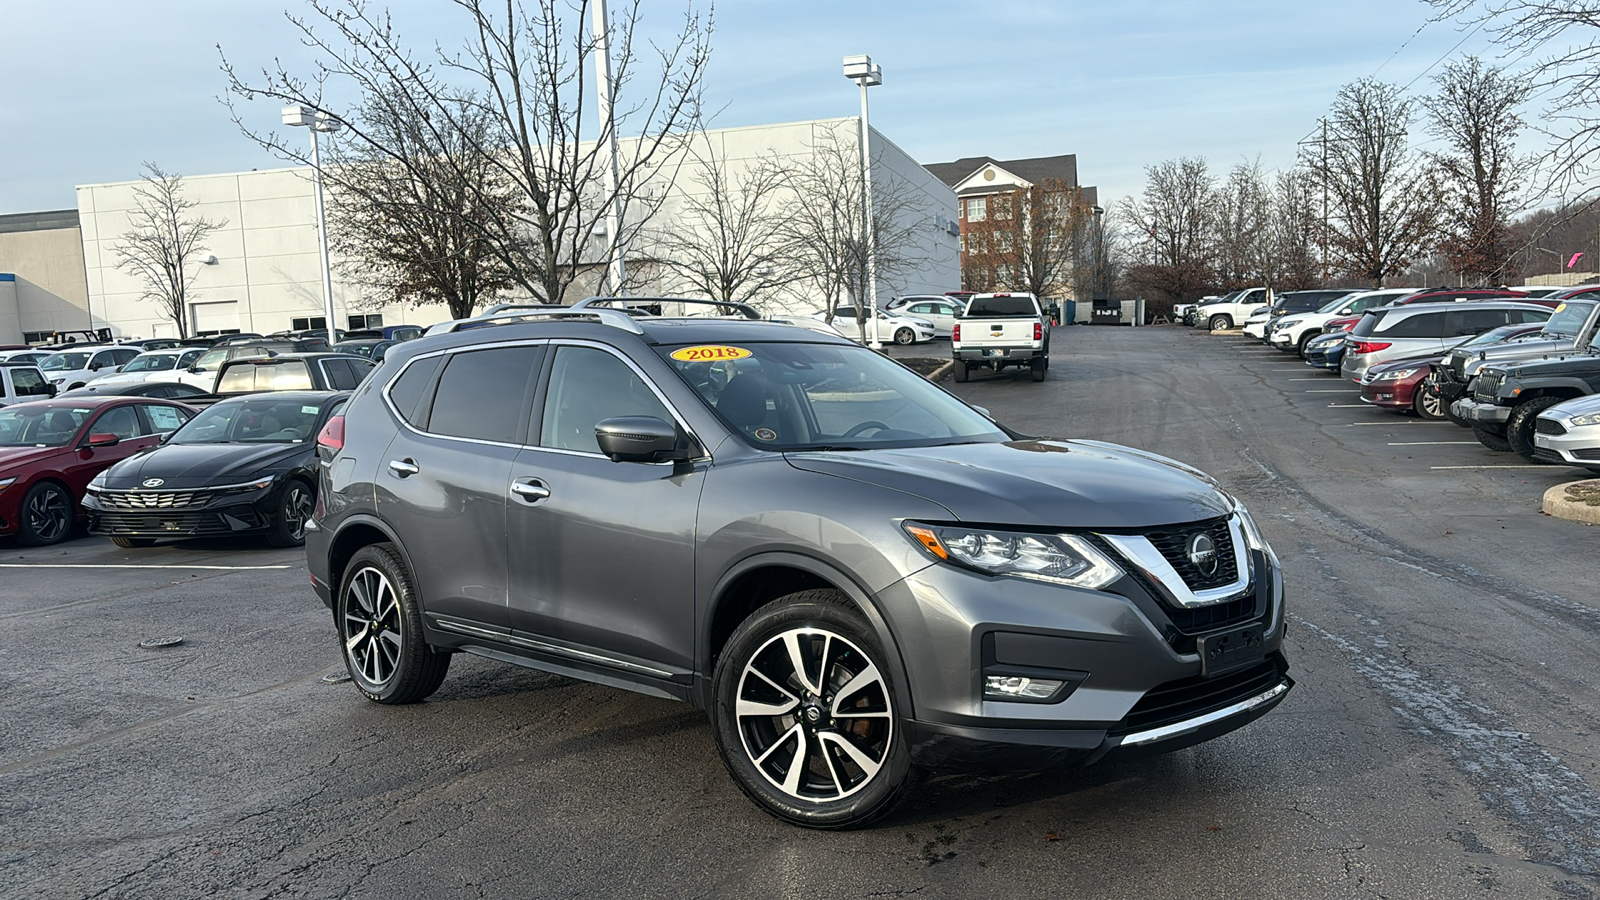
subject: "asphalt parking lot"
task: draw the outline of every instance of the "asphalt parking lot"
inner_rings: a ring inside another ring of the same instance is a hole
[[[717,762],[705,717],[683,705],[463,656],[428,703],[381,708],[323,677],[342,671],[330,616],[312,594],[299,552],[201,541],[131,552],[91,537],[41,551],[0,544],[0,722],[0,862],[7,897],[371,896],[438,897],[1333,897],[1600,897],[1600,660],[1594,529],[1540,514],[1543,489],[1583,473],[1483,450],[1465,429],[1393,416],[1359,404],[1357,389],[1254,342],[1184,328],[1073,328],[1056,331],[1049,379],[1034,385],[1023,370],[949,387],[1022,432],[1123,442],[1201,466],[1248,503],[1284,562],[1292,616],[1287,645],[1297,689],[1269,716],[1216,741],[1155,759],[1063,772],[936,778],[877,827],[845,834],[802,832],[769,818],[742,797]],[[175,637],[181,645],[145,650],[140,642]],[[943,355],[941,343],[908,355]]]

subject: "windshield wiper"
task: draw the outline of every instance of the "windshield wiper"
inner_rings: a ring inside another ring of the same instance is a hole
[[[793,448],[790,449],[795,452],[821,452],[844,451],[864,451],[872,448],[856,445],[851,445],[835,444],[833,445],[816,445]]]

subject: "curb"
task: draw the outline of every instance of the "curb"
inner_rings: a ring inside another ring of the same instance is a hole
[[[924,377],[931,382],[936,383],[942,380],[953,370],[954,360],[947,362],[939,368],[930,373]]]
[[[1543,511],[1550,516],[1600,526],[1600,479],[1588,479],[1557,485],[1547,490],[1543,496]]]

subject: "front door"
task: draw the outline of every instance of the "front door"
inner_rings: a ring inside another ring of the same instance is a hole
[[[506,531],[512,629],[562,654],[592,661],[594,655],[635,674],[685,675],[694,665],[694,555],[696,518],[705,469],[699,464],[613,462],[601,453],[594,434],[596,422],[619,416],[655,416],[671,423],[676,418],[640,371],[611,350],[585,345],[555,346],[537,430],[512,467]]]

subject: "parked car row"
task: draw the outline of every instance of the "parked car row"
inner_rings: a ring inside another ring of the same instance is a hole
[[[1449,421],[1469,429],[1488,450],[1517,453],[1527,460],[1572,465],[1600,473],[1600,287],[1587,285],[1551,291],[1540,296],[1501,290],[1371,291],[1339,296],[1312,313],[1280,316],[1254,335],[1277,349],[1301,354],[1309,366],[1331,372],[1362,387],[1362,401],[1392,412]]]

